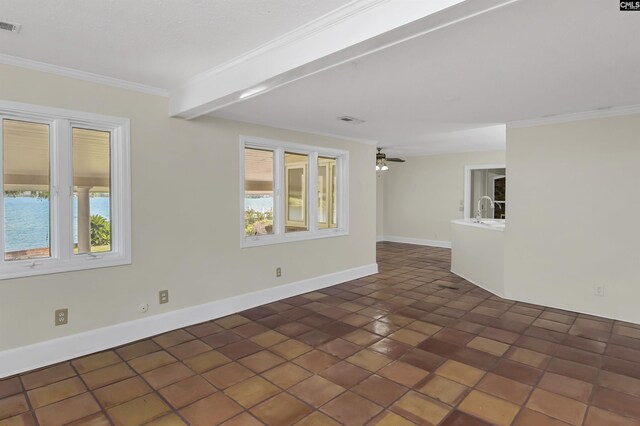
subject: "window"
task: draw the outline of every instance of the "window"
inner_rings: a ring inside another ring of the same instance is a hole
[[[74,207],[74,240],[75,254],[80,254],[111,251],[111,216],[110,207],[111,203],[110,190],[110,156],[111,132],[107,131],[78,128],[74,127],[72,131]]]
[[[337,181],[336,170],[337,158],[319,157],[318,160],[318,228],[337,228],[337,215],[336,192]]]
[[[496,164],[491,164],[487,165],[475,165],[465,166],[464,201],[464,218],[472,218],[478,215],[483,218],[506,219],[506,169],[504,165]],[[486,195],[491,201],[482,198]]]
[[[4,260],[9,261],[24,259],[49,258],[51,254],[50,237],[50,172],[49,168],[50,134],[50,125],[32,121],[22,121],[10,119],[3,119],[2,127],[3,131],[4,217],[4,233],[5,237]]]
[[[245,235],[249,236],[273,234],[273,215],[274,207],[273,174],[274,167],[273,163],[274,159],[273,151],[261,149],[255,149],[247,148],[245,151],[244,161],[245,165],[244,192],[244,199]]]
[[[285,152],[285,232],[296,232],[308,230],[307,221],[307,209],[308,205],[307,198],[307,177],[308,157],[307,155]]]
[[[2,155],[0,179],[4,192],[4,199],[0,206],[0,215],[3,224],[0,241],[4,256],[0,257],[0,279],[118,265],[130,263],[130,208],[129,123],[127,119],[0,101],[0,151]]]
[[[347,182],[348,152],[249,137],[241,137],[242,186],[241,190],[242,230],[241,246],[247,247],[307,239],[328,237],[347,234]]]

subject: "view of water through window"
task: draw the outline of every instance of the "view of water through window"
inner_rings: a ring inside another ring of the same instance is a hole
[[[7,252],[41,248],[49,246],[49,199],[29,196],[23,197],[4,197],[5,219],[5,244]],[[90,199],[91,213],[99,215],[110,221],[110,212],[109,197],[93,196]],[[77,197],[74,197],[74,243],[77,243],[78,232],[77,227]]]
[[[272,212],[273,206],[273,196],[255,196],[253,197],[245,197],[245,210],[254,210],[263,213]]]

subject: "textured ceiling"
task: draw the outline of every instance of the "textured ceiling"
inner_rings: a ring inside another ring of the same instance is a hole
[[[211,114],[227,118],[376,141],[379,146],[387,147],[390,154],[415,155],[505,148],[505,123],[557,114],[565,114],[640,103],[640,44],[630,41],[640,39],[640,14],[621,12],[613,2],[594,0],[522,0],[508,6],[433,32],[230,106]],[[354,125],[335,120],[343,114],[366,120],[364,124]]]
[[[504,7],[464,20],[241,101],[211,114],[221,117],[279,127],[372,141],[388,149],[390,155],[417,155],[505,148],[505,123],[549,116],[640,104],[640,42],[639,14],[620,12],[614,2],[601,0],[518,0]],[[11,55],[161,88],[170,89],[201,72],[234,59],[350,2],[346,0],[213,0],[209,1],[155,0],[62,0],[56,1],[0,0],[0,19],[23,24],[19,35],[0,31],[0,54]],[[335,119],[343,114],[363,119],[365,123],[353,126]],[[428,0],[393,0],[408,3]]]
[[[345,4],[350,0],[101,0],[97,1],[81,0],[0,0],[0,20],[23,24],[19,34],[0,31],[0,53],[166,89],[170,89],[189,77],[226,62],[335,9]]]

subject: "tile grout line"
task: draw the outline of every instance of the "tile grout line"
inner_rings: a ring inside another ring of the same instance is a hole
[[[261,377],[274,385],[280,392],[247,408],[241,405],[242,411],[234,415],[229,419],[246,413],[254,418],[251,409],[272,399],[283,393],[294,398],[312,409],[303,419],[320,411],[320,408],[350,391],[383,408],[367,422],[387,414],[393,406],[410,392],[414,392],[431,400],[440,401],[423,393],[419,390],[419,383],[426,379],[432,380],[438,367],[448,360],[458,360],[459,358],[428,351],[442,359],[432,371],[425,370],[427,374],[424,379],[411,386],[400,385],[404,388],[402,393],[386,405],[379,404],[369,397],[356,393],[355,388],[365,381],[378,374],[381,369],[395,362],[401,362],[403,355],[389,356],[384,352],[375,350],[371,346],[384,339],[408,346],[410,351],[418,349],[419,344],[408,344],[388,336],[403,330],[414,330],[408,327],[419,320],[439,326],[441,331],[431,334],[427,334],[422,342],[430,339],[443,330],[449,330],[467,334],[473,339],[480,336],[488,327],[517,335],[517,339],[508,344],[509,348],[492,363],[488,368],[475,363],[471,364],[466,361],[457,361],[483,371],[482,377],[472,386],[467,388],[453,405],[444,404],[450,408],[446,416],[441,419],[439,423],[443,423],[457,411],[461,403],[474,391],[487,393],[498,399],[511,403],[512,402],[479,389],[478,385],[489,373],[493,374],[498,362],[504,360],[541,372],[532,385],[526,384],[531,388],[522,404],[518,404],[518,409],[512,421],[517,422],[522,416],[525,408],[535,391],[540,385],[554,360],[568,363],[567,367],[573,366],[595,369],[595,377],[591,382],[591,392],[586,403],[568,396],[564,396],[587,406],[581,423],[585,425],[596,391],[599,387],[600,378],[607,360],[633,363],[619,354],[607,355],[616,326],[625,324],[618,321],[606,321],[610,326],[602,354],[598,350],[584,349],[591,346],[579,346],[580,341],[569,342],[571,336],[596,342],[602,341],[570,334],[570,330],[575,326],[577,319],[598,320],[598,318],[569,311],[497,298],[457,278],[449,272],[445,272],[448,260],[445,250],[430,252],[433,256],[427,260],[419,257],[424,251],[411,248],[407,250],[406,245],[400,246],[392,245],[384,260],[379,261],[380,273],[371,277],[355,280],[317,291],[324,295],[319,297],[315,295],[304,300],[298,300],[294,303],[279,301],[272,303],[283,303],[289,307],[282,310],[272,310],[272,313],[262,316],[256,312],[246,319],[249,323],[264,326],[269,330],[277,332],[277,326],[288,324],[312,324],[303,320],[307,318],[326,317],[329,322],[310,327],[307,331],[292,336],[285,334],[288,340],[302,342],[312,347],[311,351],[315,350],[333,356],[323,346],[325,342],[310,344],[298,338],[309,332],[316,330],[332,337],[327,342],[342,339],[351,332],[361,331],[372,333],[365,327],[379,321],[389,327],[382,336],[378,335],[376,340],[357,345],[360,351],[370,350],[391,360],[382,367],[374,371],[367,369],[368,375],[356,383],[347,387],[342,387],[344,390],[317,408],[312,407],[290,392],[294,385],[284,389],[263,376],[265,373],[288,363],[295,364],[294,360],[305,355],[301,354],[290,359],[283,355],[284,362],[260,373],[252,371],[253,377]],[[526,363],[507,358],[514,348],[535,352],[548,358],[542,368]],[[520,315],[524,315],[534,319],[521,331],[513,331],[500,321],[517,321],[517,319],[507,320],[502,317],[511,312]],[[479,317],[480,322],[464,318],[467,314],[481,306],[500,311],[496,316],[490,315],[491,321],[486,323]],[[154,393],[166,404],[170,411],[155,419],[171,413],[178,415],[183,421],[178,409],[173,407],[163,395],[146,380],[142,373],[134,371],[134,377],[138,377],[152,390],[147,394]],[[119,380],[96,389],[89,389],[85,380],[71,360],[70,367],[80,379],[93,399],[98,401],[94,391],[129,379]],[[342,320],[351,315],[357,315],[366,310],[368,322],[358,327]],[[16,375],[26,399],[29,410],[37,425],[39,423],[27,391],[24,387],[23,379],[24,375]],[[227,364],[236,362],[252,355],[249,354],[242,358],[230,358],[230,362],[198,374],[184,363],[185,357],[178,358],[175,362],[185,366],[196,375],[191,377],[199,377],[208,372]],[[470,308],[446,306],[464,296],[477,299]],[[436,281],[448,285],[462,284],[465,289],[460,293],[444,288],[436,288]],[[320,374],[342,361],[354,366],[346,358],[336,357],[338,361],[317,373],[310,372],[310,378],[317,376],[323,378]],[[512,311],[518,306],[529,307],[538,311],[534,316]],[[422,316],[415,317],[411,315],[411,311],[403,312],[404,309],[411,309],[418,301],[427,304],[413,310],[424,312]],[[253,335],[244,336],[233,330],[239,326],[225,328],[219,332],[227,331],[239,336],[241,341],[250,341]],[[568,316],[573,320],[568,324],[561,320],[555,321],[560,317],[542,318],[547,313]],[[195,338],[189,341],[199,341],[206,344],[202,339],[217,334],[216,332],[203,336],[195,336],[185,328],[179,328]],[[346,334],[340,333],[340,324],[348,324],[355,328]],[[341,316],[335,312],[325,315],[325,311],[338,308],[350,312]],[[163,346],[157,350],[170,354],[170,348],[189,342],[180,342],[167,347]],[[455,343],[456,351],[465,349],[478,350],[467,346],[468,342],[461,344]],[[551,350],[540,351],[537,341],[553,346]],[[106,351],[114,351],[119,360],[129,367],[129,361],[124,361],[122,356],[117,352],[117,348],[111,348]],[[299,310],[304,316],[287,317],[281,314]],[[258,352],[265,351],[274,355],[273,345],[266,347],[262,345]],[[347,303],[361,306],[356,310],[347,309],[340,306]],[[534,324],[539,318],[549,322],[547,328]],[[555,329],[554,323],[568,326],[567,331],[562,332]],[[218,392],[226,396],[226,392],[207,380],[212,386],[214,393]],[[628,418],[635,417],[606,409],[606,411]],[[104,407],[98,402],[101,413],[110,419]],[[573,375],[566,375],[563,371],[555,374],[576,380]],[[395,322],[401,318],[393,319],[394,316],[405,317],[408,322]],[[598,357],[597,369],[589,356]],[[271,325],[259,320],[272,317]],[[184,378],[163,387],[162,389],[188,379]],[[542,333],[525,334],[532,330],[540,329]],[[229,341],[226,345],[211,350],[217,352],[221,348],[234,343]],[[616,365],[614,371],[624,368],[626,364]],[[70,379],[66,378],[49,383],[46,386]],[[332,332],[326,332],[332,326],[338,327]],[[208,396],[190,402],[190,406]],[[175,363],[158,366],[153,371]],[[506,342],[492,338],[486,338],[506,344]],[[271,303],[253,309],[266,308]],[[480,352],[495,356],[492,352],[480,351]],[[505,379],[519,381],[499,374]],[[152,341],[152,337],[138,341]],[[622,348],[633,348],[623,343]],[[621,375],[638,380],[635,376]],[[533,340],[529,342],[520,340],[525,338]],[[78,396],[75,395],[55,403]],[[567,350],[560,355],[562,348]],[[313,322],[323,321],[319,318]],[[438,312],[443,308],[449,309]],[[47,366],[43,370],[54,366]],[[460,317],[457,313],[463,313]],[[136,342],[130,342],[127,346]]]
[[[70,366],[84,385],[88,393],[89,393],[100,409],[100,411],[110,423],[112,425],[114,424],[107,412],[95,395],[90,387],[85,380],[85,379],[80,373],[76,367],[73,363],[73,360],[68,361]],[[114,351],[113,351],[115,355],[123,361],[121,357]],[[91,370],[96,372],[99,369]],[[109,366],[105,366],[101,368],[105,368]],[[89,417],[88,415],[84,418]],[[102,353],[101,351],[97,353]],[[91,354],[90,356],[95,354]],[[81,419],[77,419],[76,421]]]
[[[29,409],[26,413],[33,413],[32,418],[37,426],[40,426],[40,423],[36,415],[35,408],[34,408],[25,385],[20,374],[15,376],[17,378],[21,386],[23,395],[27,403]]]

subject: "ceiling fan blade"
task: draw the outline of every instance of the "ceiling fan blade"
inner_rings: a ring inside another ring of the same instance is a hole
[[[386,158],[386,161],[393,162],[405,162],[406,160],[398,158]]]

